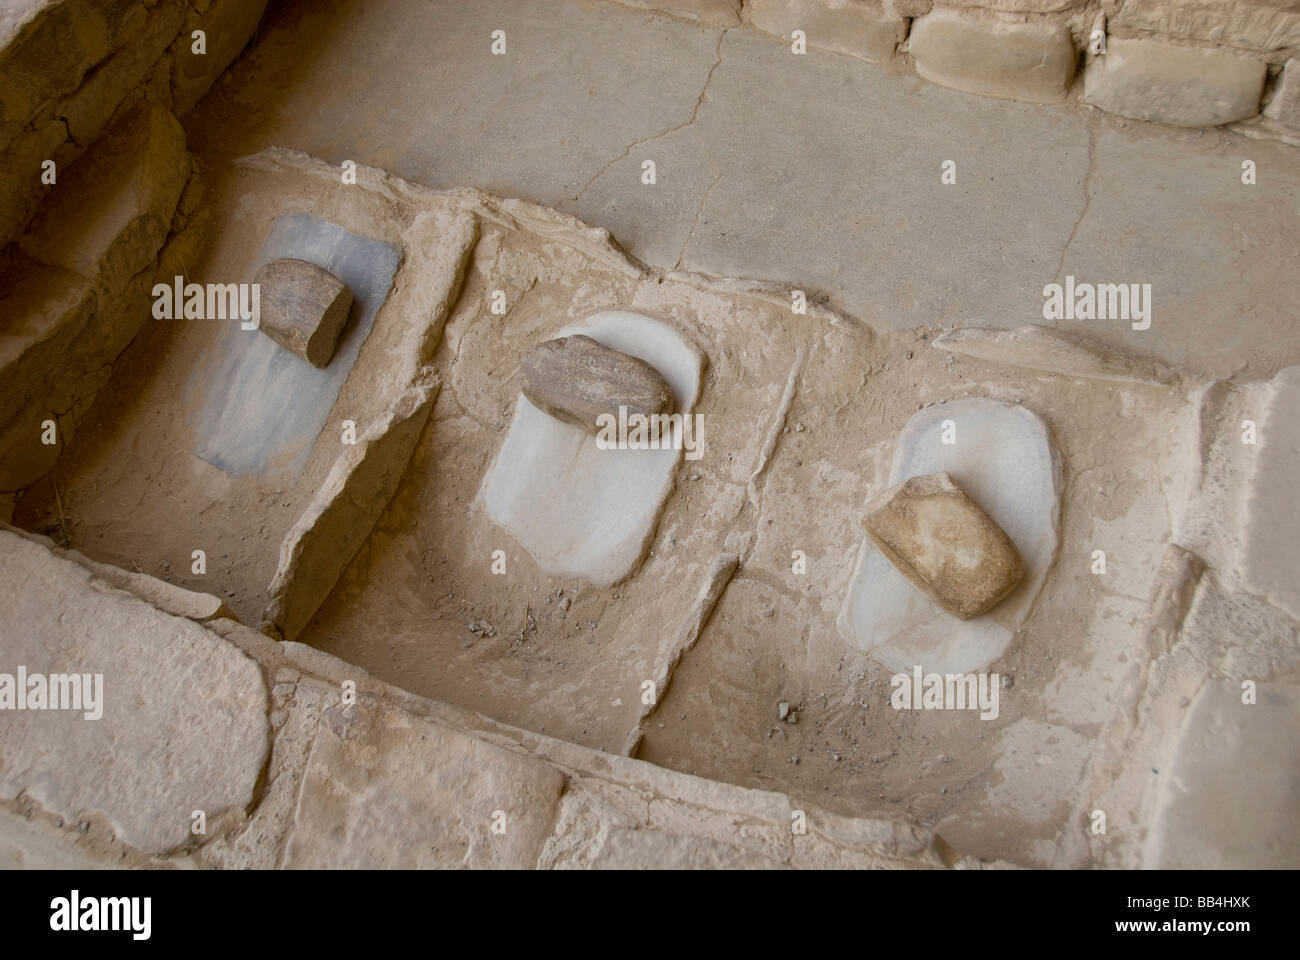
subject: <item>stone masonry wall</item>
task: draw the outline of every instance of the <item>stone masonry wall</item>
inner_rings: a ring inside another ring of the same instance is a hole
[[[14,0],[0,16],[0,160],[6,175],[0,179],[0,247],[15,239],[54,185],[42,181],[46,161],[53,161],[59,173],[97,139],[119,115],[142,99],[158,103],[179,118],[188,112],[244,47],[261,17],[267,0]],[[201,48],[195,30],[203,33]]]
[[[204,239],[201,181],[180,121],[250,40],[267,0],[16,0],[0,13],[0,195],[0,462],[0,494],[24,488],[48,471],[111,372],[111,365],[149,317],[149,294],[156,275],[170,279],[197,261]]]
[[[970,94],[1036,103],[1060,103],[1080,91],[1085,103],[1117,116],[1187,127],[1207,127],[1264,116],[1267,133],[1291,141],[1300,131],[1300,8],[1296,0],[742,0],[617,0],[624,5],[654,9],[709,26],[749,25],[792,44],[854,56],[872,63],[908,59],[923,79]]]

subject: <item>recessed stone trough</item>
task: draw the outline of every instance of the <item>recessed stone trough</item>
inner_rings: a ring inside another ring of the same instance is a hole
[[[271,702],[271,776],[261,792],[160,746],[167,724],[140,725],[117,697],[132,682],[91,644],[68,670],[106,667],[105,721],[114,753],[155,755],[191,809],[212,808],[220,838],[197,841],[172,819],[146,829],[130,810],[131,784],[106,792],[65,764],[56,785],[4,730],[7,804],[37,803],[53,819],[88,817],[141,865],[192,855],[215,865],[432,865],[443,861],[400,854],[409,819],[435,819],[455,862],[481,865],[591,863],[645,855],[583,825],[622,818],[598,753],[616,755],[689,805],[727,784],[773,791],[725,801],[779,820],[790,795],[815,788],[825,798],[820,829],[858,831],[872,863],[1001,857],[981,812],[990,804],[1025,833],[1010,859],[1026,863],[1087,862],[1069,811],[1080,791],[1142,791],[1122,778],[1092,786],[1091,769],[1134,732],[1096,703],[1135,695],[1175,703],[1184,678],[1159,672],[1203,564],[1164,562],[1171,510],[1190,496],[1179,535],[1190,549],[1224,553],[1207,498],[1243,497],[1252,479],[1205,410],[1268,409],[1276,390],[1199,394],[1168,369],[1151,376],[1082,342],[974,330],[926,349],[927,330],[880,336],[852,318],[816,305],[797,315],[782,288],[653,271],[626,257],[604,233],[540,207],[469,191],[434,192],[363,167],[353,186],[322,160],[274,149],[242,161],[198,278],[247,277],[267,258],[295,253],[344,278],[371,320],[322,370],[237,322],[153,327],[131,350],[163,367],[146,379],[127,362],[96,408],[130,425],[131,462],[145,465],[147,495],[126,515],[115,504],[133,482],[111,437],[71,445],[49,482],[26,493],[14,518],[85,549],[49,569],[72,604],[126,553],[144,572],[107,581],[144,599],[119,602],[174,634],[263,665],[251,696]],[[1024,579],[986,613],[964,621],[936,605],[863,535],[863,505],[899,481],[945,473],[1015,545]],[[674,413],[700,417],[696,449],[603,449],[595,433],[540,410],[522,396],[524,359],[535,345],[575,334],[647,363],[671,386]],[[996,673],[999,708],[984,714],[890,710],[892,675]],[[222,421],[248,438],[227,448],[254,469],[193,455],[222,432],[194,434],[169,406],[175,384],[222,382],[223,369],[245,370],[208,397],[252,403],[249,414]],[[659,826],[664,858],[682,828],[707,862],[769,865],[769,855],[699,827]],[[15,841],[30,856],[99,857],[53,827]],[[508,849],[485,844],[494,811],[528,808],[527,829]],[[77,630],[41,619],[28,661]],[[1154,839],[1120,854],[1123,862],[1164,863],[1169,844]],[[370,776],[408,799],[381,812],[361,784]],[[1164,750],[1165,739],[1144,730],[1125,770]],[[1059,709],[1093,718],[1095,737],[1065,731]],[[206,680],[185,672],[165,696],[191,696]],[[4,623],[37,622],[13,597],[0,610]],[[942,815],[941,833],[907,813],[918,802]],[[245,369],[222,342],[274,358]],[[268,762],[261,748],[229,757],[239,769]],[[7,556],[53,551],[9,536]],[[925,743],[963,760],[930,768]],[[1262,583],[1259,561],[1227,560]],[[281,845],[261,852],[249,844],[269,831]],[[304,453],[283,438],[310,433],[321,422]],[[1055,764],[1051,788],[1041,785],[1042,756]],[[1179,801],[1178,824],[1204,812]],[[420,743],[452,746],[422,760]],[[259,720],[235,743],[259,740]]]

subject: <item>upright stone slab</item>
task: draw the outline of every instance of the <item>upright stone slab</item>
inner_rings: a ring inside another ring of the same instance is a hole
[[[909,51],[915,60],[918,74],[938,85],[977,95],[1037,103],[1064,101],[1074,76],[1076,55],[1069,33],[1063,24],[1046,21],[1011,23],[940,9],[914,20],[909,39]]]
[[[1019,586],[989,614],[965,622],[947,612],[915,588],[865,537],[837,624],[845,641],[895,672],[910,672],[918,664],[925,672],[963,673],[981,670],[1003,653],[1045,579],[1057,548],[1061,470],[1046,424],[1023,406],[980,397],[931,407],[916,412],[900,433],[889,481],[891,486],[913,477],[946,472],[1005,532],[1020,553],[1026,572]]]
[[[378,419],[366,426],[357,443],[344,447],[326,478],[281,543],[279,564],[267,591],[271,599],[264,618],[290,641],[305,627],[370,534],[376,521],[393,497],[429,417],[440,384],[435,381],[410,385]]]
[[[1265,62],[1216,49],[1178,46],[1149,38],[1108,38],[1106,55],[1091,57],[1085,72],[1084,99],[1098,108],[1119,116],[1185,127],[1215,126],[1255,116],[1259,111],[1266,71]]]

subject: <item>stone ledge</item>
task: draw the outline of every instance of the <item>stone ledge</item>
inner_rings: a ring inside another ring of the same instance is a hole
[[[283,865],[288,868],[407,869],[450,868],[532,868],[551,829],[566,777],[553,766],[410,715],[385,704],[364,700],[349,706],[334,704],[323,712],[302,779],[296,811]]]
[[[60,548],[49,538],[0,522],[0,530],[23,538],[42,546],[55,556],[73,561],[115,588],[131,593],[165,613],[198,622],[234,616],[221,599],[214,595],[190,590],[140,572],[129,571],[109,564],[97,562],[74,550]]]
[[[24,3],[0,16],[0,163],[8,173],[0,182],[0,247],[17,237],[51,189],[41,183],[42,163],[54,159],[60,176],[112,121],[142,100],[156,102],[182,116],[201,99],[244,47],[261,19],[267,0],[159,0],[155,3],[87,3],[76,0],[57,0],[42,4]],[[200,56],[190,52],[194,29],[206,30],[207,51]]]
[[[543,869],[625,862],[629,844],[604,842],[611,827],[643,832],[662,841],[638,848],[639,867],[690,866],[692,847],[708,848],[711,858],[736,866],[928,868],[985,866],[946,853],[929,832],[898,820],[840,816],[780,794],[709,780],[513,727],[453,705],[420,697],[369,676],[364,670],[321,651],[293,642],[279,643],[229,620],[214,622],[211,628],[261,662],[267,674],[275,677],[280,716],[265,800],[240,832],[213,841],[199,852],[199,860],[219,866],[277,866],[279,843],[292,845],[297,831],[318,832],[317,811],[338,822],[356,822],[360,808],[378,802],[359,795],[315,797],[290,809],[290,797],[297,795],[309,752],[323,736],[327,752],[346,752],[348,716],[340,706],[344,681],[356,684],[358,730],[378,722],[382,730],[361,737],[378,750],[404,754],[421,747],[406,730],[414,728],[449,742],[453,733],[492,746],[504,777],[517,762],[526,781],[534,763],[542,762],[568,780],[535,865]],[[322,856],[360,863],[382,855],[351,839],[332,842]],[[458,793],[448,802],[448,836],[466,838],[455,825],[482,821],[462,810]],[[795,837],[790,829],[795,808],[806,812],[807,834]],[[365,761],[396,777],[391,759],[377,755]],[[330,713],[343,733],[317,733]],[[306,847],[294,849],[293,863],[315,862]],[[420,826],[410,842],[429,846],[428,832]],[[401,856],[435,859],[434,850]],[[395,740],[382,731],[396,729]]]
[[[56,647],[69,664],[56,669],[105,672],[108,708],[102,722],[16,713],[21,720],[63,720],[87,725],[73,738],[60,725],[0,726],[1,799],[23,791],[52,817],[103,819],[125,866],[299,866],[314,865],[676,866],[943,867],[947,860],[931,834],[899,820],[842,817],[779,794],[706,780],[508,726],[472,712],[403,692],[330,655],[292,642],[278,643],[227,618],[201,626],[172,617],[98,579],[74,554],[58,557],[37,538],[0,530],[0,573],[17,588],[0,601],[0,623],[22,623],[36,640],[17,653],[35,671]],[[65,829],[58,837],[41,827],[12,831],[0,824],[24,866],[99,863],[104,840]],[[189,817],[194,808],[207,811],[208,834],[192,837]],[[344,680],[354,681],[359,699],[355,708],[341,703]],[[158,585],[126,576],[126,588],[153,596]],[[791,833],[792,813],[799,808],[807,815],[807,834]],[[494,811],[506,811],[506,835],[490,833]],[[410,810],[433,812],[438,827],[431,839],[427,818],[406,816]],[[113,705],[136,690],[128,714]],[[430,781],[443,784],[433,808],[428,791]],[[382,793],[370,788],[375,777],[389,785]],[[263,676],[274,678],[269,699]]]
[[[160,248],[165,244],[192,166],[179,122],[161,106],[145,103],[122,115],[67,174],[20,240],[4,274],[0,334],[0,489],[22,489],[47,472],[76,427],[74,422],[109,376],[111,365],[149,317],[148,294]],[[40,424],[49,418],[59,421],[58,444],[43,444]]]
[[[55,556],[38,543],[0,530],[0,579],[8,586],[0,600],[0,622],[6,625],[5,661],[0,671],[12,675],[22,666],[28,675],[77,674],[99,676],[96,720],[83,709],[6,710],[0,729],[0,799],[12,800],[22,793],[50,811],[72,821],[98,812],[124,842],[153,854],[190,844],[192,811],[203,810],[209,820],[250,807],[268,747],[267,696],[259,666],[238,649],[196,623],[167,615],[130,594],[109,587],[78,563]]]
[[[1287,0],[1254,0],[1250,2],[1222,2],[1218,0],[1145,0],[1145,2],[1125,3],[1110,18],[1111,26],[1120,31],[1146,34],[1191,43],[1220,45],[1268,56],[1277,51],[1300,47],[1300,11],[1292,4],[1286,9]]]

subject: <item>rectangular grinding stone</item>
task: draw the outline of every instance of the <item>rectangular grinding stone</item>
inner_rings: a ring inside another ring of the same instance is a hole
[[[984,616],[960,621],[922,594],[866,537],[837,623],[847,643],[895,672],[909,672],[917,664],[926,672],[963,673],[983,670],[1003,653],[1028,611],[1051,566],[1057,549],[1062,468],[1045,422],[1025,407],[979,396],[926,408],[914,413],[898,435],[889,481],[890,487],[914,476],[947,473],[1012,540],[1025,566],[1025,577],[1006,599]],[[945,422],[952,420],[952,445],[943,443]]]
[[[270,473],[274,467],[300,473],[387,294],[400,261],[400,251],[387,244],[353,234],[333,224],[300,212],[278,216],[265,243],[251,262],[243,280],[249,283],[259,267],[272,260],[289,257],[313,262],[340,278],[354,293],[353,307],[330,364],[321,370],[307,365],[257,330],[242,330],[238,322],[226,321],[215,344],[216,356],[204,369],[195,373],[188,388],[200,391],[201,408],[195,420],[197,456],[233,476]],[[206,278],[211,283],[232,278]]]

